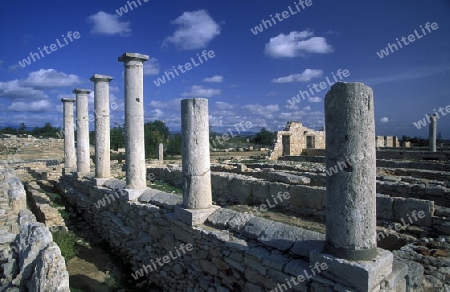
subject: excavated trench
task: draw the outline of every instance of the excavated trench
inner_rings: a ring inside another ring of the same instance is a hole
[[[65,245],[60,249],[76,252],[76,255],[69,259],[66,258],[66,265],[69,275],[70,288],[72,292],[89,291],[103,292],[114,291],[126,292],[151,291],[162,291],[161,287],[154,286],[150,287],[148,286],[144,287],[138,282],[131,277],[132,270],[130,265],[124,262],[116,251],[112,249],[110,245],[100,237],[84,218],[82,214],[72,207],[56,189],[52,181],[40,180],[28,176],[28,179],[23,180],[27,193],[28,206],[38,218],[39,221],[45,224],[45,218],[37,212],[35,203],[30,200],[36,200],[36,195],[32,196],[30,189],[34,193],[38,192],[41,193],[38,199],[42,203],[47,203],[60,213],[64,220],[65,228],[61,226],[55,227],[49,227],[53,232],[67,228],[69,234],[73,234],[73,239],[69,236],[63,238],[61,243],[57,241],[58,245]],[[49,202],[43,202],[42,196],[49,198]],[[75,241],[73,248],[70,248],[70,242]],[[55,217],[51,215],[46,215],[49,217]]]

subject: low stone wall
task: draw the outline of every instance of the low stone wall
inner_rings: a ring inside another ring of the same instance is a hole
[[[289,283],[290,287],[296,291],[357,291],[351,288],[320,277],[320,273],[327,268],[322,266],[323,270],[312,273],[312,268],[315,263],[309,263],[310,251],[323,248],[324,235],[319,233],[268,220],[248,214],[220,208],[207,219],[206,225],[188,226],[175,218],[174,211],[180,204],[182,200],[181,196],[148,189],[135,201],[126,201],[122,192],[125,182],[112,179],[108,181],[102,187],[93,186],[90,178],[78,178],[74,175],[65,175],[59,180],[58,187],[68,200],[81,211],[102,238],[109,242],[121,257],[132,265],[134,271],[131,276],[139,282],[146,281],[160,285],[167,291],[266,291],[287,287],[289,279],[298,278],[297,284]],[[384,291],[398,291],[395,287],[404,284],[404,278],[393,276],[379,284],[383,287],[391,287]]]
[[[278,182],[273,182],[253,177],[240,174],[221,172],[212,172],[211,176],[213,200],[221,204],[232,204],[255,205],[260,204],[273,205],[281,209],[287,209],[300,214],[318,216],[323,217],[326,204],[326,192],[325,187],[301,185],[296,185]],[[377,194],[377,218],[399,222],[414,210],[418,211],[423,211],[425,217],[414,222],[415,225],[424,226],[433,226],[434,201],[409,198],[390,197]],[[156,178],[163,180],[180,187],[181,185],[181,168],[177,165],[171,165],[167,167],[153,168],[148,169],[148,172],[154,173]],[[283,193],[289,193],[291,199],[287,200],[275,199],[280,192]]]
[[[393,148],[391,149],[385,149],[376,151],[376,155],[377,159],[382,159],[405,160],[413,160],[434,159],[438,159],[442,161],[450,161],[450,152],[442,152],[442,151],[434,153],[421,149],[414,150],[410,149],[406,150],[401,150],[397,148]],[[326,156],[326,149],[302,149],[301,155],[306,156]],[[284,158],[280,158],[280,160],[284,160]]]
[[[25,186],[29,206],[33,213],[36,217],[37,221],[42,223],[46,225],[50,230],[67,230],[64,220],[58,210],[51,206],[51,200],[41,189],[35,182],[31,182]]]
[[[22,184],[15,174],[9,170],[0,169],[0,284],[0,291],[69,291],[69,276],[62,256],[59,247],[53,242],[52,235],[47,227],[37,222],[34,216],[26,207],[26,195]]]

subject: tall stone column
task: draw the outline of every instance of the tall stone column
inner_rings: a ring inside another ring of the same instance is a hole
[[[125,126],[126,148],[126,183],[129,189],[142,190],[146,188],[146,172],[145,155],[144,132],[144,106],[143,83],[143,63],[149,59],[149,56],[135,53],[125,53],[117,59],[124,63],[125,69],[124,77],[125,81],[124,85],[125,89]],[[128,200],[135,199],[143,192],[137,191],[130,191]]]
[[[76,166],[75,138],[74,135],[74,105],[75,99],[67,98],[61,98],[61,102],[63,102],[64,127],[64,150],[65,172],[67,172],[75,170]]]
[[[77,154],[77,173],[90,173],[90,156],[89,133],[88,103],[88,96],[91,91],[84,89],[74,89],[73,91],[76,95],[77,132],[76,152]]]
[[[326,178],[327,207],[326,212],[326,237],[327,251],[338,257],[351,260],[371,260],[377,255],[376,228],[376,156],[373,90],[361,83],[336,83],[327,94],[325,100],[325,115],[327,131],[326,142],[326,170],[334,167],[341,162],[349,161],[344,169]]]
[[[107,179],[111,177],[110,170],[110,122],[109,99],[109,83],[113,78],[109,76],[95,74],[90,79],[94,84],[94,102],[95,124],[95,135],[96,139],[95,146],[95,184],[100,185],[104,183]]]
[[[326,239],[323,253],[311,252],[310,263],[326,263],[329,268],[322,273],[325,278],[330,275],[335,279],[341,279],[351,287],[359,291],[379,291],[385,280],[392,273],[393,263],[393,255],[388,251],[377,249],[376,232],[376,156],[373,90],[361,83],[347,83],[339,82],[334,84],[326,95],[325,102],[326,137],[326,170],[333,169],[338,171],[327,173],[326,182],[326,194],[327,200],[326,213]]]
[[[210,161],[209,138],[209,129],[208,100],[203,98],[194,98],[181,100],[182,162],[183,192],[183,208],[176,210],[179,219],[190,225],[201,224],[215,209],[212,204]]]
[[[436,144],[437,134],[437,115],[435,114],[430,114],[429,119],[430,119],[429,128],[429,148],[431,152],[436,152],[437,150]]]

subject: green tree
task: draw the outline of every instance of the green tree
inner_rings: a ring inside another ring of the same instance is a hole
[[[268,146],[273,146],[274,144],[275,137],[275,133],[268,131],[264,126],[260,131],[260,132],[255,135],[252,140],[253,143]]]
[[[175,134],[169,136],[167,145],[166,154],[169,155],[181,155],[181,147],[182,149],[181,140],[181,134]]]
[[[124,134],[123,127],[118,125],[117,122],[114,127],[110,131],[110,141],[111,149],[115,150],[116,152],[118,149],[119,148],[124,148],[125,146]]]
[[[146,157],[153,158],[157,157],[158,153],[158,149],[159,143],[167,144],[167,142],[169,135],[169,130],[163,121],[156,120],[152,122],[148,122],[144,124],[145,153]]]

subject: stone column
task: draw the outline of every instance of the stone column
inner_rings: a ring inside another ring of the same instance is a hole
[[[117,59],[124,63],[125,69],[124,79],[125,95],[125,115],[126,159],[126,182],[127,186],[130,190],[128,200],[136,199],[143,191],[146,187],[146,169],[145,156],[144,133],[144,110],[143,79],[143,63],[149,59],[149,56],[135,53],[125,53]],[[130,191],[132,190],[143,190],[141,191]]]
[[[429,128],[429,148],[431,152],[436,152],[437,150],[436,146],[437,132],[437,115],[435,114],[430,114],[429,119],[430,119]]]
[[[89,133],[88,103],[88,94],[92,91],[84,89],[74,89],[73,91],[76,95],[77,132],[76,152],[77,154],[77,173],[90,173],[90,156]]]
[[[183,208],[175,209],[179,219],[190,225],[202,224],[206,219],[216,208],[212,204],[210,165],[209,132],[208,100],[201,98],[194,98],[181,100],[182,162],[183,192]]]
[[[158,152],[159,156],[158,154],[159,163],[161,163],[162,164],[164,159],[163,154],[163,150],[164,148],[163,143],[159,143],[159,154]]]
[[[64,127],[64,154],[65,168],[64,173],[69,172],[75,170],[76,166],[76,154],[75,150],[74,127],[74,105],[75,99],[67,98],[62,98],[60,102],[63,102]]]
[[[379,291],[384,282],[392,272],[393,264],[393,255],[388,251],[377,249],[376,232],[376,156],[373,90],[361,83],[348,83],[338,82],[333,85],[325,97],[326,140],[326,170],[334,169],[338,172],[327,172],[326,185],[327,206],[326,211],[326,240],[323,252],[311,252],[310,264],[318,262],[327,264],[328,268],[321,276],[337,279],[358,291]],[[407,267],[401,266],[402,272]]]
[[[325,100],[325,115],[327,131],[326,142],[326,169],[330,169],[343,162],[347,162],[343,169],[332,175],[328,175],[326,179],[327,206],[326,213],[326,237],[327,251],[337,257],[352,260],[372,260],[376,255],[376,158],[373,90],[361,83],[336,83],[327,94]]]
[[[95,179],[94,181],[96,185],[102,185],[105,181],[111,177],[110,170],[110,126],[109,103],[109,83],[113,78],[109,76],[95,74],[90,79],[94,84],[94,102],[95,124],[95,135],[96,139],[95,146]]]

